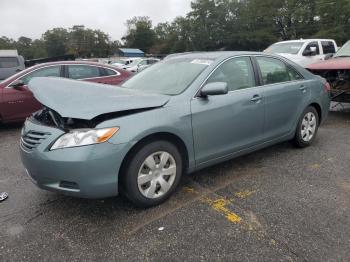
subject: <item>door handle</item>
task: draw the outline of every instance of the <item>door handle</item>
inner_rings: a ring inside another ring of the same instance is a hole
[[[259,95],[254,95],[251,100],[252,102],[256,102],[257,103],[261,101],[262,99],[263,98]]]
[[[304,93],[306,92],[306,86],[302,85],[299,87],[299,90]]]

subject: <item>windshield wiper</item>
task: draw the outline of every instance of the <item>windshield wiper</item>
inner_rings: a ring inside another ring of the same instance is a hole
[[[334,56],[334,58],[345,57],[350,57],[350,55],[341,55],[337,56]]]

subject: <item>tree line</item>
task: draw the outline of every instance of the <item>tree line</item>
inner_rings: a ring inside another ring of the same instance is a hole
[[[88,29],[83,26],[74,26],[70,29],[56,28],[46,31],[40,39],[33,40],[23,36],[16,41],[4,36],[0,38],[0,49],[16,49],[27,59],[73,54],[78,57],[105,57],[115,54],[119,47],[139,48],[149,54],[167,54],[177,52],[223,50],[263,50],[275,41],[305,38],[328,38],[335,39],[340,45],[349,39],[350,31],[350,0],[215,0],[193,0],[191,4],[191,11],[185,16],[175,18],[172,22],[166,22],[153,25],[149,17],[134,17],[126,22],[127,34],[119,41],[112,41],[109,35],[99,30]]]

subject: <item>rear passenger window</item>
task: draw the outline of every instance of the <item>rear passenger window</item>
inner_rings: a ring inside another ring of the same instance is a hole
[[[110,69],[106,68],[100,68],[101,72],[101,76],[113,76],[118,74],[114,71]]]
[[[226,82],[228,86],[228,91],[232,91],[256,86],[255,82],[254,73],[251,62],[249,57],[241,57],[239,58],[234,58],[222,64],[210,77],[206,83],[221,82]]]
[[[322,46],[323,50],[323,53],[326,54],[334,54],[336,52],[334,44],[332,41],[321,41]]]
[[[302,76],[294,69],[290,67],[283,62],[279,60],[274,58],[262,57],[257,57],[257,61],[260,68],[261,74],[264,85],[294,81],[302,79]]]
[[[69,78],[78,80],[79,79],[84,79],[91,78],[100,77],[100,75],[99,68],[94,66],[78,65],[70,65],[69,64],[68,69]]]

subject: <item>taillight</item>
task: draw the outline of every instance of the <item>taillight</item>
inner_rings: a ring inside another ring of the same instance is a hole
[[[331,91],[331,87],[329,83],[327,81],[324,85],[324,88],[325,92],[330,92]]]

